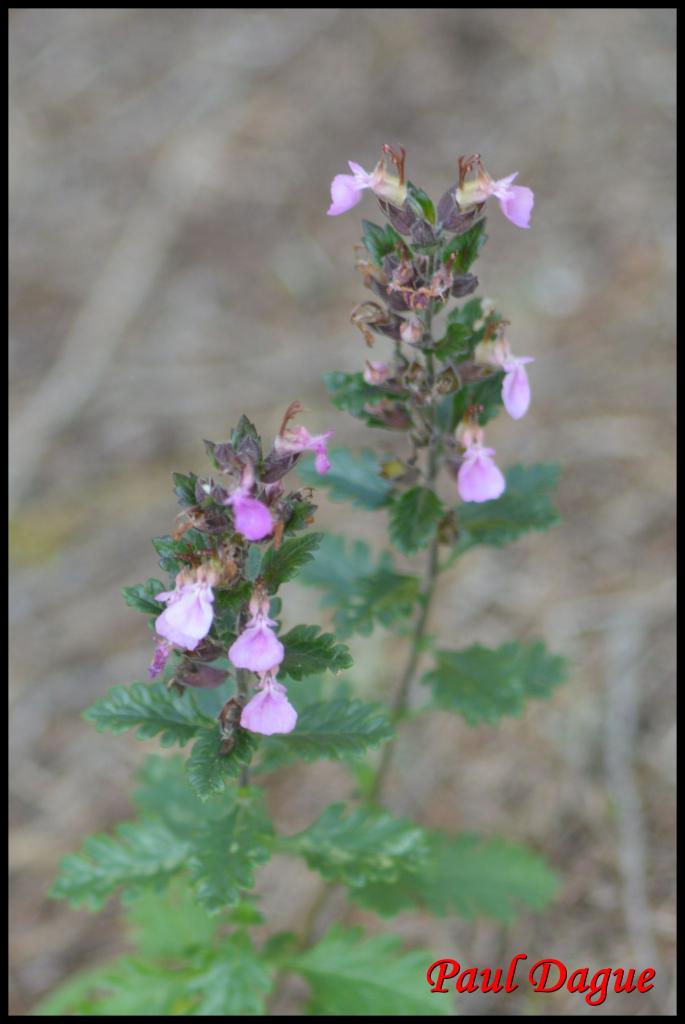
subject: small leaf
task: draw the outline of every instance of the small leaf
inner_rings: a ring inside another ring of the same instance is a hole
[[[189,781],[196,795],[203,801],[214,795],[224,791],[229,780],[237,778],[243,766],[249,764],[256,748],[257,742],[253,734],[242,728],[237,728],[235,745],[230,752],[223,752],[224,742],[217,727],[202,733],[194,745],[186,766]]]
[[[295,730],[289,734],[275,735],[265,739],[261,747],[268,763],[266,770],[270,771],[299,759],[309,762],[319,759],[345,760],[359,757],[369,749],[390,738],[394,732],[386,711],[381,705],[366,703],[362,701],[342,699],[309,704],[299,712]]]
[[[444,506],[432,490],[414,485],[393,503],[390,513],[390,536],[396,547],[405,554],[412,555],[426,545],[434,533],[438,523],[444,514]]]
[[[424,217],[431,224],[435,224],[436,220],[436,214],[434,204],[428,195],[424,190],[407,181],[407,201],[415,211]]]
[[[423,830],[412,823],[381,810],[360,808],[345,816],[345,804],[334,804],[329,806],[319,818],[303,832],[290,837],[280,837],[279,847],[283,852],[299,854],[329,882],[342,882],[353,887],[381,880],[388,884],[397,879],[402,871],[419,871],[428,853]]]
[[[378,427],[385,427],[384,422],[372,413],[366,411],[366,405],[374,406],[385,397],[397,397],[395,393],[387,392],[381,387],[369,385],[364,381],[362,373],[347,373],[340,371],[333,371],[323,375],[324,383],[333,405],[340,410],[348,412],[368,425]]]
[[[157,579],[151,578],[144,583],[122,588],[122,592],[125,601],[128,606],[149,615],[159,616],[165,608],[165,604],[156,600],[155,595],[166,591],[167,587]]]
[[[127,930],[138,951],[148,957],[170,958],[187,956],[198,948],[204,950],[211,947],[217,922],[208,916],[206,910],[195,901],[185,878],[174,878],[163,895],[150,891],[143,892],[126,909]]]
[[[458,274],[464,274],[469,271],[481,248],[488,239],[484,232],[486,221],[484,217],[462,234],[456,235],[443,250],[443,261],[447,260],[452,253],[456,253],[456,259],[453,265],[453,273]]]
[[[308,1012],[314,1016],[402,1016],[453,1015],[450,997],[435,998],[425,980],[426,968],[436,959],[436,953],[426,950],[401,951],[401,939],[391,935],[378,935],[365,940],[361,929],[344,930],[334,925],[318,944],[289,960],[287,968],[303,975],[310,984],[312,994]]]
[[[301,567],[310,561],[323,536],[321,533],[312,533],[290,539],[283,542],[277,551],[273,546],[267,550],[263,558],[260,572],[270,593],[276,591],[280,585],[294,577]]]
[[[198,479],[197,475],[192,472],[185,474],[174,472],[172,475],[174,486],[174,491],[182,507],[192,507],[197,504],[196,491],[196,486]]]
[[[522,713],[528,700],[548,697],[556,686],[562,683],[566,676],[565,658],[551,654],[541,642],[525,645],[510,642],[494,649],[477,644],[462,651],[436,651],[436,667],[425,675],[421,681],[433,688],[433,706],[461,713],[469,724],[494,723],[505,715],[517,716]]]
[[[352,659],[348,649],[344,644],[338,644],[332,634],[320,633],[320,627],[316,626],[299,625],[280,638],[285,648],[285,655],[281,668],[282,674],[297,679],[326,670],[336,673],[351,666]]]
[[[362,220],[363,235],[362,241],[373,260],[378,266],[382,266],[384,256],[394,251],[398,243],[403,244],[400,235],[389,225],[381,227],[367,220]]]
[[[355,454],[344,448],[337,448],[330,453],[331,469],[324,475],[318,474],[313,466],[305,464],[298,467],[298,473],[304,482],[313,487],[326,488],[329,492],[329,497],[334,501],[350,501],[353,505],[368,509],[379,508],[389,503],[391,486],[380,474],[380,467],[374,453],[368,450]]]
[[[82,713],[84,719],[94,723],[99,732],[107,731],[118,734],[134,728],[138,739],[147,739],[160,734],[160,740],[163,746],[178,744],[182,746],[199,732],[214,724],[199,711],[191,694],[187,692],[182,695],[174,693],[162,683],[147,684],[137,681],[130,686],[116,686]]]
[[[199,994],[199,1001],[193,1006],[192,1016],[225,1016],[266,1015],[265,998],[271,987],[271,970],[268,963],[258,954],[246,932],[236,932],[222,940],[220,947],[208,957],[206,967],[193,978],[188,987],[189,994]]]

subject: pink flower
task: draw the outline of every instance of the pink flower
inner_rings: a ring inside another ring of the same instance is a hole
[[[464,459],[458,471],[457,480],[458,491],[463,501],[468,502],[482,502],[499,498],[505,490],[506,482],[502,473],[492,458],[495,453],[495,449],[483,447],[481,440],[474,440],[468,446],[464,454]]]
[[[249,496],[251,490],[254,483],[254,473],[251,465],[247,464],[243,469],[240,486],[223,502],[233,508],[235,529],[250,541],[259,541],[273,533],[274,524],[272,515],[268,507],[258,500]]]
[[[457,201],[462,209],[483,202],[494,195],[498,200],[503,214],[518,227],[529,228],[530,215],[534,204],[534,192],[529,188],[512,184],[518,175],[518,171],[500,180],[493,180],[480,163],[480,158],[473,158],[465,164],[470,168],[477,166],[477,175],[474,180],[462,183],[457,191]]]
[[[283,660],[285,652],[283,645],[270,628],[277,623],[268,617],[269,599],[255,594],[250,603],[251,618],[246,625],[244,630],[233,643],[228,652],[228,657],[236,668],[242,668],[257,672],[265,672],[280,664]]]
[[[506,410],[513,419],[520,419],[525,415],[530,405],[530,386],[525,365],[534,361],[533,357],[511,357],[504,363],[505,375],[502,388],[502,397]]]
[[[297,719],[297,712],[287,699],[286,687],[275,679],[275,667],[263,673],[257,685],[259,692],[252,698],[242,711],[240,723],[243,728],[265,735],[290,733],[294,729]]]
[[[298,453],[308,450],[316,452],[315,467],[320,474],[325,474],[331,468],[327,450],[327,441],[333,436],[334,431],[330,430],[320,435],[312,436],[304,426],[290,427],[284,422],[281,432],[275,439],[274,445],[275,451]]]
[[[342,174],[336,175],[331,184],[331,204],[326,213],[330,216],[336,216],[348,211],[360,202],[363,190],[370,189],[377,195],[399,207],[403,206],[406,198],[407,190],[403,180],[403,173],[397,175],[388,170],[382,158],[371,173],[367,172],[358,164],[348,160],[352,175]]]
[[[155,628],[158,635],[185,649],[194,650],[210,630],[213,618],[213,605],[214,597],[211,584],[211,577],[205,576],[195,582],[185,580],[179,574],[174,591],[157,593],[156,599],[167,603],[167,609],[156,619]]]
[[[164,670],[167,661],[171,652],[171,644],[166,640],[156,636],[155,641],[155,651],[153,659],[148,669],[147,674],[149,679],[154,679]]]

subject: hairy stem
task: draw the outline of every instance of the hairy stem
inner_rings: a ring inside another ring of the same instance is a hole
[[[249,677],[250,673],[244,669],[236,669],[236,690],[238,698],[242,700],[243,704],[247,702],[249,691]],[[249,765],[242,765],[240,772],[239,783],[241,787],[245,787],[249,785]]]

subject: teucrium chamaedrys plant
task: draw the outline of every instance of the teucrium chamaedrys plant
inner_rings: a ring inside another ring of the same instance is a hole
[[[398,437],[393,456],[326,448],[331,432],[313,435],[299,422],[303,407],[293,401],[268,453],[252,423],[243,415],[227,442],[205,444],[214,468],[209,476],[173,475],[182,514],[176,531],[153,540],[166,581],[154,579],[124,589],[126,603],[148,617],[155,636],[148,681],[113,688],[83,715],[101,731],[135,730],[139,738],[159,736],[162,746],[190,747],[189,756],[147,757],[134,796],[138,816],[106,835],[90,836],[78,853],[65,857],[51,895],[97,911],[115,892],[122,895],[137,952],[75,978],[40,1006],[39,1014],[264,1015],[268,997],[290,971],[310,984],[309,1011],[319,1015],[452,1013],[449,1001],[433,998],[423,976],[438,950],[405,951],[397,939],[336,925],[319,938],[316,922],[330,886],[345,886],[351,903],[386,917],[407,909],[510,921],[520,907],[542,908],[555,893],[556,877],[539,856],[519,845],[469,834],[450,835],[391,814],[381,805],[400,721],[405,715],[422,659],[424,703],[413,701],[413,714],[450,710],[474,725],[521,713],[529,699],[547,696],[564,676],[564,662],[538,642],[452,649],[429,637],[426,628],[439,574],[476,545],[502,546],[531,530],[543,530],[559,522],[550,497],[558,476],[554,465],[516,466],[502,473],[485,441],[485,428],[503,407],[514,421],[524,417],[531,397],[524,356],[515,356],[507,336],[508,323],[490,301],[471,297],[479,284],[471,268],[485,240],[483,209],[491,196],[514,225],[527,228],[534,199],[530,189],[488,176],[478,156],[459,159],[459,179],[435,205],[424,191],[404,179],[404,153],[386,146],[373,173],[355,164],[332,182],[330,216],[347,212],[372,190],[386,222],[383,226],[365,220],[357,266],[374,298],[355,307],[352,318],[368,345],[384,345],[383,359],[368,360],[358,373],[331,372],[324,378],[334,406]],[[260,788],[269,773],[323,757],[354,765],[350,798],[330,806],[299,834],[276,833]],[[255,870],[275,852],[301,858],[324,880],[305,912],[292,911],[299,931],[256,940],[251,929],[265,923],[252,894]],[[370,635],[377,625],[408,637],[406,661],[388,707],[360,700],[339,673],[352,666],[346,638]],[[399,568],[387,550],[377,558],[359,541],[313,532],[313,487],[325,486],[331,498],[388,514],[389,541],[402,554],[424,562],[420,575]],[[303,623],[279,632],[279,621],[289,615],[280,587],[294,579],[323,590],[323,604],[333,610],[331,633]],[[286,479],[295,468],[301,480],[289,491]]]

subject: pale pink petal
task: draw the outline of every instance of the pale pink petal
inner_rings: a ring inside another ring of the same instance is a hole
[[[530,403],[530,387],[527,372],[522,364],[523,358],[514,368],[505,374],[502,387],[502,397],[506,410],[513,419],[520,419],[527,413]]]
[[[532,209],[534,204],[534,193],[530,188],[519,186],[511,186],[499,199],[501,210],[510,221],[520,228],[528,228]]]
[[[460,467],[457,479],[458,490],[463,502],[482,502],[498,498],[504,492],[506,485],[504,476],[491,458],[485,455],[478,455],[474,458],[466,458]]]
[[[249,541],[259,541],[272,533],[274,526],[272,515],[268,507],[256,499],[244,496],[238,491],[232,502],[234,514],[234,521],[235,529]]]
[[[351,209],[361,201],[362,195],[359,185],[353,176],[340,174],[335,177],[331,184],[331,195],[332,203],[326,213],[330,216],[337,216]]]
[[[242,727],[251,731],[265,735],[282,734],[291,732],[295,727],[297,719],[297,713],[285,695],[285,691],[281,692],[267,684],[262,691],[256,694],[242,711],[240,723]]]
[[[248,626],[232,645],[228,652],[228,657],[236,668],[244,668],[256,672],[265,672],[282,662],[285,654],[284,647],[269,627],[263,621],[252,626]]]
[[[507,190],[518,176],[519,171],[514,173],[502,179],[500,179],[494,182],[491,186],[493,195],[499,196],[501,191]]]
[[[155,626],[157,634],[186,649],[193,650],[210,630],[213,618],[213,592],[207,584],[196,584],[181,586],[177,597],[172,600],[164,612],[157,618]]]

